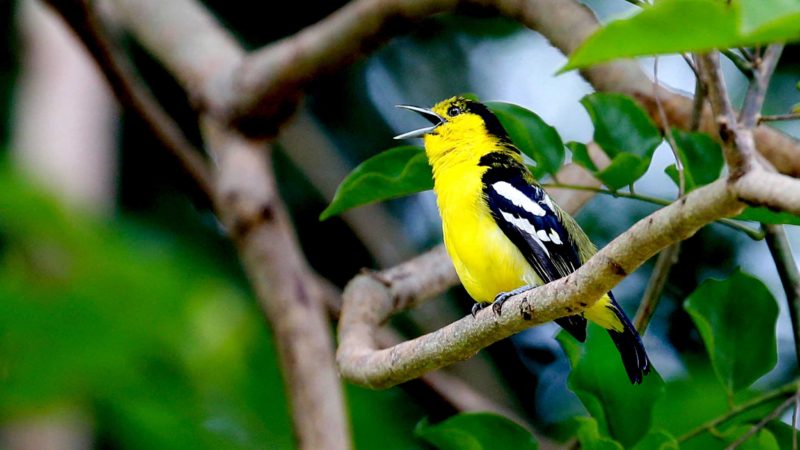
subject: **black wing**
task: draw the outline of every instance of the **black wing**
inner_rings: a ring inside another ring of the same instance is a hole
[[[575,271],[581,264],[577,248],[549,197],[541,188],[526,181],[523,172],[507,170],[493,174],[491,167],[484,177],[484,194],[492,216],[505,235],[511,240],[545,284],[563,277]],[[586,319],[581,316],[571,316],[555,321],[580,341],[585,340]]]

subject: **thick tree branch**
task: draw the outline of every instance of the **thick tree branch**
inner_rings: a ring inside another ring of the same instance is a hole
[[[261,135],[273,133],[294,107],[300,91],[310,80],[345,65],[407,27],[400,26],[468,4],[493,8],[543,35],[566,55],[573,51],[600,25],[592,12],[575,0],[355,0],[325,19],[295,35],[269,45],[247,56],[229,34],[217,24],[202,7],[192,0],[114,0],[125,11],[122,18],[148,49],[156,55],[189,91],[196,104],[221,120],[232,121],[252,133]],[[661,123],[653,94],[653,85],[635,61],[622,60],[585,69],[582,74],[597,90],[628,94],[642,103],[657,123]],[[800,176],[800,142],[772,128],[762,126],[754,129],[759,151],[782,173]],[[691,98],[658,88],[669,123],[686,130],[691,120],[692,102]],[[709,111],[705,111],[701,129],[716,135],[716,127]]]
[[[325,292],[303,256],[283,204],[278,195],[264,143],[246,139],[221,127],[212,120],[203,122],[204,136],[218,163],[215,204],[218,214],[238,248],[242,262],[273,331],[289,398],[299,449],[348,449],[350,445],[341,384],[335,373],[331,337],[325,311]]]
[[[211,176],[208,166],[201,153],[186,137],[178,125],[163,108],[143,82],[139,78],[127,59],[108,36],[98,18],[89,6],[86,0],[45,0],[67,23],[82,41],[91,54],[109,83],[120,102],[134,111],[165,146],[179,161],[198,187],[208,198],[212,195]]]
[[[375,388],[388,387],[419,376],[424,373],[470,357],[485,346],[530,327],[578,312],[590,306],[600,297],[654,254],[668,245],[691,236],[701,227],[712,221],[738,213],[743,207],[730,192],[724,179],[694,191],[680,200],[648,216],[612,242],[571,275],[507,300],[503,316],[495,317],[489,309],[479,313],[476,318],[468,317],[434,332],[387,349],[377,349],[374,337],[377,328],[396,311],[412,306],[421,300],[437,293],[448,284],[452,268],[443,268],[437,253],[426,254],[405,264],[381,273],[356,277],[346,288],[339,332],[340,345],[336,356],[342,376],[353,382]]]

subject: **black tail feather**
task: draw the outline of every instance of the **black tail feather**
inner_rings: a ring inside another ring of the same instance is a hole
[[[619,305],[616,302],[610,292],[609,293],[614,308],[614,312],[622,323],[624,328],[622,332],[618,332],[613,330],[608,330],[611,337],[618,350],[627,373],[632,384],[638,384],[642,382],[644,376],[649,373],[651,364],[645,350],[640,337],[633,325]]]
[[[555,322],[572,335],[576,339],[580,342],[585,342],[586,336],[587,321],[584,317],[576,315],[556,319]]]

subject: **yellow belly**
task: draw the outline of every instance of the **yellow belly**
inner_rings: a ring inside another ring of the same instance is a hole
[[[487,211],[481,211],[482,204],[475,207],[442,211],[444,241],[457,273],[463,285],[472,298],[479,302],[492,302],[498,293],[509,291],[528,284],[538,285],[542,282],[516,247],[495,223]]]
[[[436,189],[441,213],[445,246],[461,282],[471,297],[478,302],[492,302],[499,293],[510,291],[525,285],[537,286],[543,284],[541,279],[526,260],[518,248],[507,238],[491,216],[480,194],[482,190],[479,177],[463,177],[457,180],[448,180],[447,187],[458,186],[454,189]],[[622,324],[610,308],[610,299],[606,294],[585,312],[585,317],[607,329],[622,330]]]

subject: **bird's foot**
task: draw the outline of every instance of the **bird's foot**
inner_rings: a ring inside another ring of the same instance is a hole
[[[518,294],[534,289],[537,286],[526,285],[519,288],[506,292],[502,292],[497,295],[492,305],[492,309],[496,316],[500,316],[502,311],[502,307],[505,302],[510,298]]]
[[[477,302],[475,303],[474,303],[471,309],[471,313],[473,317],[474,318],[475,318],[477,313],[488,305],[488,303],[483,303]]]

